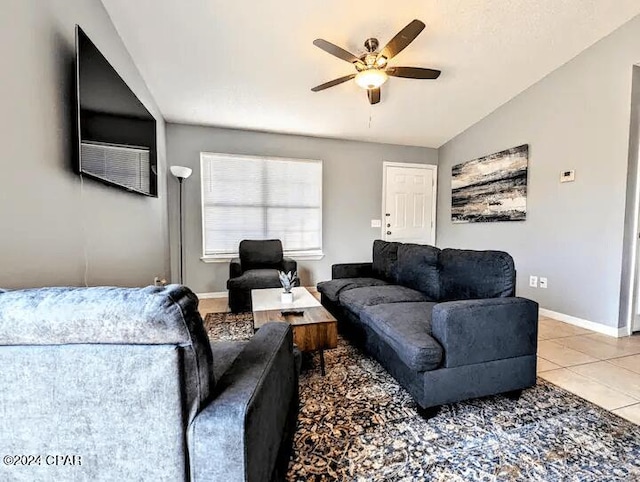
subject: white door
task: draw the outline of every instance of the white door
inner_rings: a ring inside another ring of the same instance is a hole
[[[436,183],[437,167],[430,165],[395,163],[384,162],[383,209],[383,240],[435,245],[435,227]]]

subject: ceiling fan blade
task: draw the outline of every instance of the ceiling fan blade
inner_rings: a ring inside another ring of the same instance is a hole
[[[323,39],[317,39],[313,41],[313,44],[328,53],[334,56],[353,64],[360,64],[364,65],[360,59],[353,54]]]
[[[378,55],[378,59],[385,57],[388,61],[395,56],[410,44],[422,31],[425,27],[425,24],[419,20],[414,19],[388,42]]]
[[[368,89],[367,91],[370,104],[376,104],[380,102],[380,88],[376,88],[374,89]]]
[[[316,92],[335,86],[352,79],[355,78],[356,74],[351,74],[346,76],[345,76],[319,85],[310,89],[314,92]]]
[[[391,76],[407,78],[420,79],[436,79],[441,75],[441,71],[432,69],[413,67],[391,67],[386,69],[386,73]]]

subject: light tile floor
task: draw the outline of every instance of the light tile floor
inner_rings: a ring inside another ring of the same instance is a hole
[[[640,424],[640,335],[622,338],[613,338],[545,317],[539,317],[538,376],[637,424]],[[227,298],[200,300],[200,311],[203,317],[207,313],[228,311]]]
[[[640,425],[640,336],[620,338],[609,337],[544,317],[539,319],[538,376],[623,417]]]

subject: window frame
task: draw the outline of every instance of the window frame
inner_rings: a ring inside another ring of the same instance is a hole
[[[323,208],[324,200],[323,196],[324,186],[324,165],[323,161],[318,159],[292,158],[273,156],[243,155],[216,152],[200,151],[200,189],[201,225],[202,235],[201,239],[202,245],[201,251],[202,255],[200,259],[206,263],[224,263],[239,257],[239,252],[215,254],[205,254],[206,241],[205,210],[204,175],[204,165],[206,156],[216,156],[228,159],[249,160],[257,160],[266,161],[271,160],[278,161],[309,162],[318,163],[320,167],[320,247],[316,250],[283,251],[283,256],[299,260],[321,260],[324,256],[323,246],[324,230],[324,225]]]

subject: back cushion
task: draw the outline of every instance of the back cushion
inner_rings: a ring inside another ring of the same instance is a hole
[[[44,345],[48,346],[81,344],[89,346],[118,345],[173,345],[182,349],[183,355],[182,363],[185,380],[183,389],[190,422],[213,390],[213,360],[210,343],[198,310],[198,299],[194,293],[184,286],[170,285],[166,287],[127,288],[107,287],[76,288],[72,287],[55,287],[9,291],[0,295],[0,339],[3,345]]]
[[[394,242],[389,242],[381,240],[375,240],[373,244],[373,259],[372,270],[375,277],[389,281],[393,280],[395,276],[395,267],[397,260],[397,253],[400,243]]]
[[[269,268],[282,269],[283,253],[282,245],[280,240],[276,239],[274,240],[244,240],[240,242],[239,249],[239,255],[241,262],[242,269],[245,271],[251,269],[267,269]]]
[[[420,291],[427,296],[429,300],[436,301],[440,299],[440,290],[439,257],[441,250],[435,247],[427,245],[409,244],[401,244],[398,248],[397,254],[396,277],[396,282],[404,286]]]
[[[513,259],[509,254],[499,251],[480,251],[449,249],[443,249],[440,254],[441,276],[441,299],[446,300],[480,299],[515,296],[515,271]]]

